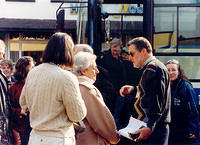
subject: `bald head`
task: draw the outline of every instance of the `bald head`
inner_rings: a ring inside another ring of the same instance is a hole
[[[0,62],[4,60],[5,48],[6,46],[3,40],[0,40]]]
[[[83,52],[88,52],[92,54],[94,53],[92,47],[90,45],[86,44],[76,44],[74,48],[74,54],[78,54],[77,53],[82,51]]]

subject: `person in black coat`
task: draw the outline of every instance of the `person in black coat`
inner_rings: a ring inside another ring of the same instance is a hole
[[[95,83],[93,84],[98,88],[102,95],[105,103],[106,105],[109,109],[112,114],[113,114],[114,110],[114,105],[116,104],[114,104],[116,96],[117,95],[116,91],[114,87],[110,81],[110,76],[108,71],[104,68],[100,66],[97,66],[99,71],[99,75],[98,73]]]
[[[104,53],[103,57],[98,61],[98,65],[104,68],[108,71],[110,77],[110,81],[114,87],[115,93],[116,94],[115,98],[113,115],[118,129],[119,129],[123,126],[120,122],[120,120],[127,120],[128,123],[128,119],[122,119],[121,115],[121,111],[123,107],[125,99],[124,98],[120,96],[119,91],[122,86],[126,84],[127,77],[126,73],[126,69],[122,58],[120,55],[120,54],[122,50],[122,43],[120,39],[116,38],[114,38],[110,43],[110,49]]]
[[[106,51],[101,59],[100,61],[99,59],[99,63],[98,65],[102,66],[104,68],[109,72],[110,76],[111,83],[112,83],[117,91],[125,84],[126,76],[125,67],[123,63],[123,61],[120,55],[122,48],[122,43],[120,39],[116,38],[114,38],[110,43],[110,50]]]

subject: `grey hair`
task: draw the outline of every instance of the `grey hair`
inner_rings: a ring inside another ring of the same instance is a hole
[[[78,76],[82,75],[81,70],[84,70],[89,68],[93,62],[95,62],[97,57],[95,57],[97,56],[88,52],[82,52],[82,51],[78,53],[74,56],[75,66],[72,70],[74,74],[75,73],[76,75],[80,75]]]
[[[87,44],[76,44],[74,48],[74,50],[75,54],[81,51],[86,52],[88,52],[94,54],[94,52],[91,46]]]
[[[110,43],[110,48],[120,46],[122,49],[122,41],[118,38],[114,38]]]

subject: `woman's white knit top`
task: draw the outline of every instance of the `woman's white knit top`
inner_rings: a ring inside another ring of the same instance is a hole
[[[83,101],[80,93],[79,84],[77,79],[75,75],[68,71],[62,69],[59,66],[47,63],[43,63],[30,71],[28,75],[20,97],[20,104],[23,110],[28,110],[30,113],[30,122],[31,126],[34,130],[34,131],[40,135],[56,137],[69,137],[74,136],[73,122],[77,122],[83,119],[86,115],[86,109],[84,101]]]

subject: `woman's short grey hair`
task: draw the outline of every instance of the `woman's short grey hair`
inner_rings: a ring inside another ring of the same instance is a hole
[[[74,56],[75,66],[72,70],[76,75],[82,75],[81,70],[83,70],[87,69],[95,62],[97,57],[95,57],[97,56],[88,52],[79,52]]]

